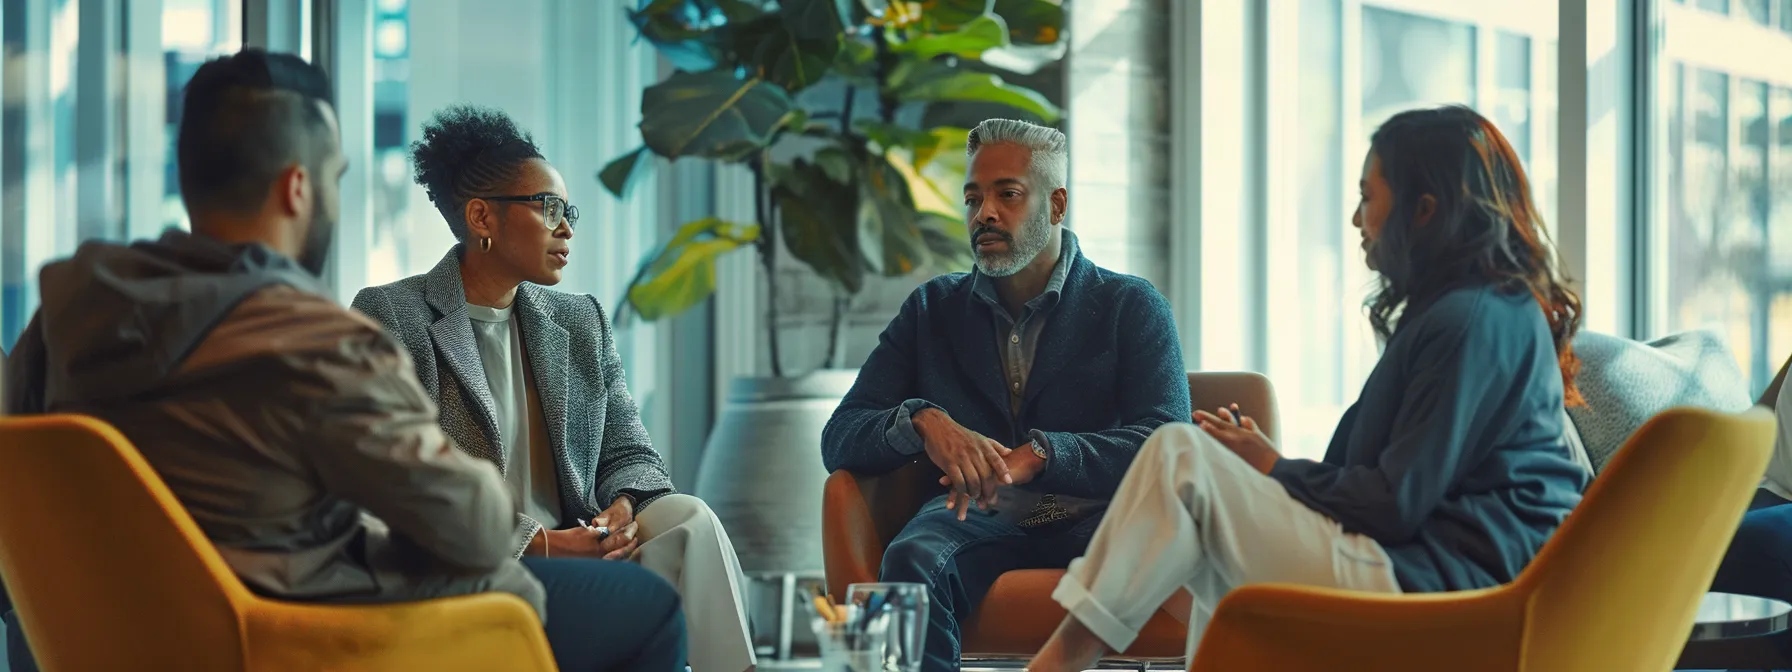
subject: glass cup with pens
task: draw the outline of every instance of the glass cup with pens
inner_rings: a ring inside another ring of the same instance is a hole
[[[836,604],[819,587],[811,600],[816,616],[813,626],[821,652],[821,669],[825,672],[883,672],[886,668],[886,639],[890,621],[890,612],[886,609],[866,609],[856,604]]]
[[[847,603],[864,612],[884,613],[888,619],[883,670],[887,672],[919,672],[922,665],[929,606],[929,598],[925,585],[917,583],[857,583],[848,586]]]

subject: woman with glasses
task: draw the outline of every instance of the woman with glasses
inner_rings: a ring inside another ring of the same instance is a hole
[[[459,241],[429,273],[361,291],[352,304],[406,344],[420,378],[440,408],[439,424],[461,449],[497,464],[519,504],[516,551],[545,583],[553,583],[555,563],[630,559],[670,580],[684,599],[690,644],[690,663],[696,672],[739,672],[756,666],[744,609],[744,582],[736,555],[717,518],[700,499],[675,493],[663,461],[653,449],[627,388],[611,325],[594,297],[553,291],[569,262],[579,209],[569,204],[566,183],[529,136],[501,111],[458,105],[437,113],[411,148],[416,177]],[[577,611],[630,608],[623,604],[565,605],[570,623],[582,622]],[[558,610],[550,599],[547,627],[552,641]]]

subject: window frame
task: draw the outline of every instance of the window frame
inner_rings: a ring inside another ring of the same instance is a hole
[[[1268,335],[1303,326],[1298,311],[1276,309],[1273,302],[1291,295],[1290,270],[1301,263],[1296,254],[1271,248],[1270,241],[1288,240],[1297,215],[1285,200],[1269,197],[1295,168],[1289,128],[1298,115],[1290,82],[1300,74],[1292,50],[1298,43],[1299,0],[1198,0],[1174,5],[1172,36],[1171,60],[1172,222],[1168,296],[1181,329],[1185,361],[1192,370],[1259,370],[1273,377],[1300,363],[1272,352]],[[1655,206],[1642,158],[1650,157],[1649,48],[1655,24],[1646,20],[1655,0],[1533,0],[1523,3],[1449,3],[1436,0],[1340,0],[1343,158],[1348,165],[1368,149],[1357,91],[1361,90],[1362,8],[1372,6],[1469,25],[1475,29],[1476,102],[1485,108],[1495,99],[1497,30],[1525,35],[1530,45],[1531,114],[1546,107],[1545,95],[1555,95],[1555,118],[1529,123],[1531,158],[1543,150],[1544,122],[1556,127],[1556,212],[1550,228],[1565,274],[1575,281],[1588,306],[1586,329],[1626,337],[1647,333],[1643,291],[1660,278],[1647,273],[1650,236],[1640,226]],[[1369,330],[1344,324],[1339,398],[1347,405],[1374,361],[1356,354],[1377,347]],[[1344,287],[1367,286],[1369,271],[1345,265]],[[1355,170],[1346,165],[1344,195],[1354,193]],[[1538,91],[1551,69],[1554,91]],[[1348,213],[1339,212],[1338,227],[1349,227]],[[1551,60],[1548,43],[1553,36],[1557,46]]]

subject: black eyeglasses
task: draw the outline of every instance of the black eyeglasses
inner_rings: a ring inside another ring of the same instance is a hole
[[[550,229],[556,229],[563,216],[566,221],[569,229],[575,228],[580,215],[577,207],[569,204],[562,198],[556,195],[548,194],[538,194],[525,196],[492,196],[478,197],[488,201],[505,202],[538,202],[542,204],[545,225]]]

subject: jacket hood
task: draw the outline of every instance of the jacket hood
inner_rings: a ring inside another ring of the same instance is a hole
[[[126,397],[156,387],[178,372],[185,359],[216,325],[245,298],[268,285],[284,284],[328,297],[327,287],[295,262],[260,244],[230,244],[172,229],[156,240],[129,244],[90,242],[81,246],[73,257],[46,265],[40,273],[41,303],[39,318],[45,349],[45,400],[52,403],[89,402]]]

